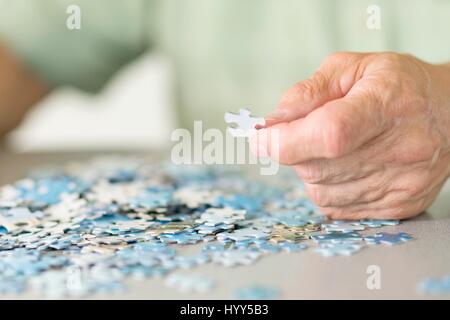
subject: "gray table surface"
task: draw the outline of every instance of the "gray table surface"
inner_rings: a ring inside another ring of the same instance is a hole
[[[309,250],[296,253],[281,253],[265,256],[253,265],[233,268],[228,268],[208,264],[192,270],[187,270],[182,272],[200,274],[215,280],[217,284],[216,288],[208,294],[189,294],[179,293],[173,289],[165,286],[163,279],[152,279],[141,281],[129,280],[127,283],[129,290],[122,294],[93,296],[98,299],[230,299],[234,290],[240,287],[257,284],[279,288],[281,299],[426,299],[430,298],[449,299],[450,295],[434,296],[421,295],[416,292],[417,282],[429,276],[442,276],[450,274],[450,184],[447,183],[434,205],[426,212],[414,219],[405,221],[400,226],[383,228],[387,232],[406,232],[412,234],[416,239],[407,243],[393,247],[383,245],[366,248],[352,256],[326,258]],[[34,168],[92,157],[92,155],[68,154],[10,154],[0,153],[0,184],[9,183],[23,177]],[[369,265],[378,265],[381,271],[381,290],[369,290],[366,285],[368,275],[366,271]],[[44,297],[31,291],[19,296],[0,296],[0,298],[39,299]],[[189,251],[196,250],[195,245],[179,249]]]

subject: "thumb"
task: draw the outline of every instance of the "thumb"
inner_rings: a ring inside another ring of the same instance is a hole
[[[307,115],[315,109],[330,101],[341,98],[349,91],[356,80],[354,75],[357,69],[354,55],[345,53],[339,53],[330,56],[325,61],[311,77],[294,85],[283,94],[277,108],[265,118],[267,127],[283,122],[288,122],[296,120]]]

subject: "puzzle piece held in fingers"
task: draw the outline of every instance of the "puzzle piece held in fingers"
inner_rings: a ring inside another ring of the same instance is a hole
[[[229,112],[225,113],[224,119],[227,124],[229,124],[228,128],[228,132],[234,137],[248,137],[252,135],[256,130],[257,125],[261,126],[265,126],[265,118],[251,117],[251,112],[247,109],[240,109],[238,114],[233,113]]]

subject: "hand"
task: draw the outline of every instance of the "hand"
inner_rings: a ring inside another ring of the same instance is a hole
[[[280,163],[293,166],[298,175],[304,180],[307,193],[324,214],[336,219],[359,219],[363,218],[398,219],[413,217],[428,207],[434,200],[450,173],[450,67],[446,65],[431,65],[408,55],[392,53],[338,53],[328,57],[311,78],[297,84],[286,92],[276,110],[268,116],[266,128],[259,130],[251,140],[252,146],[260,156],[268,155],[277,159]],[[270,139],[272,130],[279,130],[279,154]]]

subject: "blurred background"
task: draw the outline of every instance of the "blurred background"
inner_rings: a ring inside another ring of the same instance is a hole
[[[165,149],[170,142],[170,134],[176,126],[176,121],[173,94],[173,72],[171,63],[167,57],[147,53],[125,66],[113,77],[102,91],[97,94],[90,94],[74,87],[67,86],[56,90],[35,106],[21,125],[8,136],[8,143],[15,151],[22,152],[99,151],[108,150],[120,150],[129,151],[153,149]]]
[[[8,49],[35,75],[54,89],[34,107],[19,127],[7,136],[7,143],[15,151],[133,150],[165,148],[171,145],[170,134],[177,127],[192,128],[193,120],[202,120],[205,127],[225,128],[223,113],[245,107],[262,116],[273,109],[282,93],[295,83],[308,77],[328,55],[336,51],[387,51],[408,52],[430,62],[437,63],[450,60],[450,46],[447,41],[450,28],[450,1],[446,0],[245,0],[35,0],[0,0],[0,45]]]

